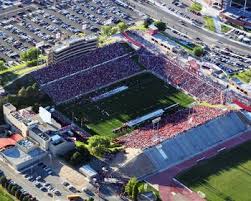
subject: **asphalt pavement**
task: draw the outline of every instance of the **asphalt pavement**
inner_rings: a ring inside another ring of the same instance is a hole
[[[247,55],[251,53],[251,48],[243,44],[243,45],[237,42],[235,42],[227,38],[222,35],[218,35],[214,33],[205,30],[197,27],[191,24],[187,23],[183,25],[178,22],[180,18],[169,12],[167,12],[158,7],[157,6],[144,3],[140,3],[132,0],[128,0],[131,4],[135,6],[136,9],[152,17],[164,21],[162,22],[167,22],[168,26],[173,27],[183,33],[187,33],[187,35],[194,39],[198,37],[205,43],[210,46],[219,46],[223,48],[229,48],[236,52],[240,53],[241,54]]]

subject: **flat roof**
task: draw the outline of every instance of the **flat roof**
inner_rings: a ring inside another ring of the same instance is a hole
[[[34,158],[39,157],[46,152],[44,151],[39,148],[37,148],[33,150],[28,153],[26,153],[19,149],[15,146],[10,148],[9,148],[3,151],[2,152],[2,153],[7,160],[12,164],[16,166],[18,166],[18,165],[28,161]]]
[[[60,44],[55,45],[52,50],[55,52],[59,52],[69,47],[75,43],[82,41],[86,41],[87,42],[93,40],[94,40],[98,37],[92,36],[88,36],[90,37],[78,38],[71,38],[64,41]]]

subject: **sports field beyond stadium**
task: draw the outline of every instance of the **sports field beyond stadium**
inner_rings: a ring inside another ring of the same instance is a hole
[[[179,176],[178,179],[180,181],[191,189],[196,192],[201,191],[206,195],[206,200],[211,201],[250,201],[251,199],[251,140],[227,152],[224,152],[209,160],[200,165],[196,166],[184,173]]]
[[[116,84],[84,97],[76,103],[63,105],[58,108],[70,118],[74,118],[74,121],[81,125],[81,118],[84,126],[84,124],[97,134],[114,137],[116,136],[112,131],[128,121],[152,112],[155,110],[167,107],[176,103],[179,103],[180,107],[186,107],[193,102],[193,99],[189,96],[171,86],[166,84],[161,80],[149,73],[143,73]],[[128,89],[120,93],[96,102],[91,102],[89,98],[116,88],[121,86],[128,86]]]

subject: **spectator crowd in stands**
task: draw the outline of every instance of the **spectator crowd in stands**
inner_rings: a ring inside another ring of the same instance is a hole
[[[161,56],[157,56],[143,48],[137,52],[139,56],[139,61],[148,69],[163,79],[168,81],[170,84],[180,88],[186,91],[190,94],[195,97],[200,101],[204,101],[212,103],[217,104],[221,103],[221,95],[222,89],[220,85],[213,82],[209,82],[209,80],[205,80],[201,77],[192,73],[188,72],[188,70],[183,68]]]
[[[69,60],[52,65],[49,66],[34,72],[33,73],[34,78],[36,79],[39,84],[45,84],[51,81],[56,80],[63,77],[68,76],[72,74],[89,68],[102,63],[118,57],[127,54],[129,49],[125,43],[113,43],[113,44],[106,46],[102,48],[97,48],[97,49],[77,58],[73,58]]]
[[[129,134],[122,136],[117,139],[120,143],[124,144],[126,147],[137,148],[144,148],[152,146],[158,144],[162,141],[175,136],[180,133],[188,131],[190,129],[203,124],[215,118],[227,113],[228,111],[220,109],[214,108],[210,108],[202,106],[196,106],[191,109],[186,109],[178,111],[177,112],[167,116],[162,119],[158,130],[154,129],[153,125],[151,124],[148,125],[135,130]]]
[[[86,71],[78,73],[63,79],[61,79],[55,82],[47,84],[48,85],[43,86],[44,91],[52,98],[54,102],[59,103],[64,102],[73,98],[89,92],[96,89],[112,83],[124,78],[126,78],[140,71],[141,69],[139,65],[135,62],[133,60],[130,55],[126,57],[120,58],[94,68],[92,68]]]

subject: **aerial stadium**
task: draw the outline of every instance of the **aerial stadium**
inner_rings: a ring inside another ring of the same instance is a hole
[[[33,72],[33,76],[43,91],[48,94],[55,104],[58,110],[88,132],[94,135],[102,135],[109,136],[126,148],[141,150],[131,160],[118,169],[125,176],[135,176],[144,179],[153,184],[158,184],[163,200],[169,200],[165,193],[169,191],[175,192],[177,195],[194,197],[198,200],[203,199],[196,193],[192,185],[185,180],[185,176],[175,177],[180,173],[211,157],[227,150],[237,144],[246,141],[251,134],[247,131],[251,123],[250,117],[244,112],[237,111],[225,106],[236,101],[245,105],[246,98],[229,90],[224,86],[201,75],[197,72],[151,49],[152,45],[146,39],[134,32],[130,31],[123,34],[123,40],[91,51],[69,60],[53,64]],[[184,184],[191,187],[193,191],[187,188]]]

